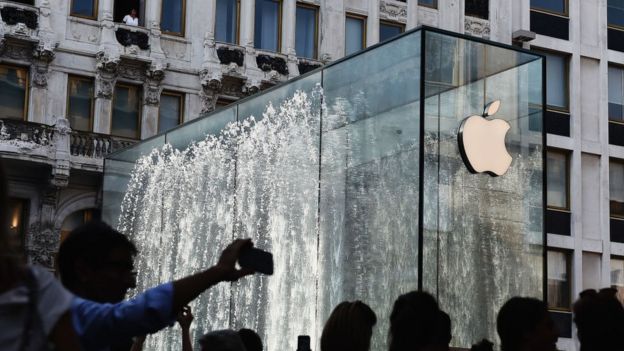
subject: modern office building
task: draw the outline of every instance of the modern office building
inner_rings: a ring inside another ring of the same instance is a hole
[[[53,256],[64,233],[85,220],[97,215],[101,205],[103,157],[111,152],[164,131],[231,102],[277,84],[422,24],[533,50],[547,57],[547,197],[546,221],[548,253],[547,298],[565,337],[560,340],[560,349],[576,350],[570,307],[580,290],[614,285],[624,294],[624,3],[616,0],[465,0],[301,0],[60,0],[0,1],[0,153],[11,177],[12,213],[16,243],[24,246],[32,260],[53,267]],[[120,23],[133,7],[138,12],[138,27]]]

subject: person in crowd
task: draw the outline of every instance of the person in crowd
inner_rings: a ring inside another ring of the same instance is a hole
[[[546,303],[538,299],[525,297],[513,297],[504,304],[500,310],[497,317],[497,329],[501,342],[501,347],[502,351],[557,351],[556,345],[559,335],[554,323],[549,314]]]
[[[262,341],[260,337],[254,330],[243,328],[238,331],[239,336],[244,344],[246,351],[263,351],[263,346]]]
[[[598,291],[592,289],[581,292],[579,300],[576,301],[573,307],[574,315],[574,321],[577,327],[578,338],[581,346],[580,351],[617,350],[624,350],[624,308],[621,303],[617,298],[617,290],[612,288],[606,288]]]
[[[438,351],[448,351],[450,343],[452,338],[451,321],[450,316],[445,312],[439,309],[436,324],[436,331],[434,340],[433,340],[431,349]]]
[[[133,8],[132,10],[131,8],[130,14],[125,15],[122,20],[123,23],[130,26],[138,26],[139,22],[139,20],[137,16],[137,10]]]
[[[194,318],[190,306],[185,306],[181,312],[177,315],[177,321],[181,328],[182,332],[182,351],[193,351],[192,342],[190,336],[190,326]],[[131,351],[139,351],[143,350],[143,346],[147,336],[145,334],[144,336],[136,337],[132,346]]]
[[[437,350],[445,342],[448,350],[448,342],[450,342],[450,320],[446,321],[445,313],[443,316],[436,301],[430,294],[420,291],[413,291],[398,297],[394,304],[390,317],[389,346],[389,351]]]
[[[474,351],[493,351],[494,349],[494,344],[488,340],[486,339],[482,339],[481,341],[476,344],[472,345],[471,349],[469,350]]]
[[[370,350],[370,344],[373,328],[377,321],[374,311],[367,305],[360,301],[349,302],[345,301],[336,306],[324,326],[321,337],[321,351],[337,351],[341,350],[366,351]]]
[[[210,332],[200,338],[199,343],[201,347],[201,351],[246,351],[244,344],[238,332],[233,330],[226,329],[224,330],[218,330]]]

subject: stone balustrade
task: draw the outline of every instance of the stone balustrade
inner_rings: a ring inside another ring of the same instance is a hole
[[[100,159],[104,158],[105,156],[135,143],[137,141],[115,137],[109,135],[72,130],[70,134],[70,154],[73,156],[77,156]]]

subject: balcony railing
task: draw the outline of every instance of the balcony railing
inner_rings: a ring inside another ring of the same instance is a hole
[[[34,7],[26,5],[15,3],[9,3],[2,1],[0,4],[0,13],[3,22],[10,26],[13,26],[22,23],[28,28],[35,31],[38,27],[38,9]]]
[[[52,144],[55,132],[54,127],[42,124],[11,119],[0,119],[0,141],[5,142],[10,142],[14,144],[29,143],[39,146],[47,146]]]
[[[115,35],[118,42],[124,47],[132,45],[136,45],[143,50],[149,50],[150,46],[149,41],[149,32],[147,29],[138,27],[117,24]]]
[[[133,144],[137,141],[126,139],[124,139],[103,134],[72,130],[70,134],[70,152],[72,156],[79,156],[93,158],[103,158],[107,155],[121,149]]]

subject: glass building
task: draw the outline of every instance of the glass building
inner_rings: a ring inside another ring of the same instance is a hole
[[[401,294],[421,288],[433,294],[453,320],[453,347],[468,347],[482,338],[496,340],[495,315],[506,299],[518,295],[544,298],[545,271],[543,187],[544,141],[542,122],[544,107],[544,57],[525,51],[424,26],[399,36],[157,136],[108,157],[105,161],[103,217],[134,239],[138,246],[139,290],[213,265],[226,244],[236,237],[252,237],[256,246],[274,253],[275,273],[272,277],[254,276],[233,284],[220,284],[196,300],[196,339],[205,331],[224,328],[252,328],[259,332],[268,350],[296,350],[297,335],[311,335],[313,349],[317,349],[322,327],[334,307],[344,300],[363,300],[378,314],[371,350],[385,350],[390,313],[394,300]],[[473,172],[496,160],[499,144],[487,142],[498,132],[489,122],[480,130],[469,129],[463,121],[472,116],[509,125],[504,142],[512,162],[501,176]],[[178,331],[166,331],[148,339],[149,349],[179,348]],[[469,140],[485,141],[474,157]],[[483,110],[498,100],[501,106],[488,117]]]

